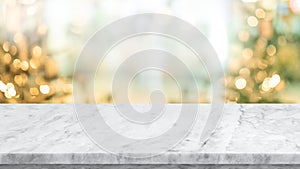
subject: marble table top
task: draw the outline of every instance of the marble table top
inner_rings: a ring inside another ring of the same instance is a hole
[[[204,123],[210,109],[210,105],[199,105],[200,116],[192,129],[184,140],[168,151],[159,155],[146,158],[130,158],[122,155],[122,153],[116,155],[103,150],[93,142],[83,130],[78,120],[72,104],[67,105],[61,104],[20,104],[14,105],[0,104],[0,164],[300,164],[300,105],[274,104],[237,104],[225,105],[223,116],[215,131],[211,135],[205,144],[200,144],[199,140]],[[112,115],[107,115],[106,120],[113,125],[115,130],[125,135],[133,137],[135,133],[143,132],[147,131],[150,136],[155,134],[166,127],[168,123],[161,123],[159,128],[152,130],[137,127],[134,131],[130,130],[128,125],[123,120]],[[97,105],[99,109],[105,112],[115,112],[113,105]],[[176,110],[178,105],[167,105],[169,111]],[[172,121],[173,115],[164,119],[168,121]],[[146,109],[145,105],[137,105],[142,109]],[[103,131],[103,137],[110,137]]]

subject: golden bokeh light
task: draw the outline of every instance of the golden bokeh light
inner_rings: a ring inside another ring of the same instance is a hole
[[[42,54],[42,50],[40,46],[34,46],[32,49],[32,53],[33,57],[40,57]]]
[[[10,48],[10,43],[6,41],[7,42],[4,42],[2,47],[5,52],[9,52]]]
[[[7,87],[4,82],[0,81],[0,90],[1,92],[5,92],[7,89]]]
[[[252,57],[253,57],[253,50],[249,48],[245,48],[242,52],[242,56],[246,59],[248,60],[249,59]]]
[[[266,14],[264,10],[260,8],[259,8],[255,10],[255,14],[257,18],[261,19],[265,18]]]
[[[270,79],[269,82],[269,86],[272,88],[276,87],[280,82],[280,80],[281,80],[279,75],[278,74],[274,74]]]
[[[17,69],[19,69],[21,66],[21,61],[18,59],[14,59],[13,64],[13,66]]]
[[[27,61],[22,61],[21,65],[21,69],[24,71],[27,71],[29,67],[29,65]]]
[[[267,54],[270,56],[274,56],[276,53],[276,47],[273,45],[269,45],[267,48]]]
[[[9,64],[10,63],[12,59],[10,54],[9,53],[5,53],[3,57],[3,61],[5,64]]]
[[[238,78],[235,82],[235,84],[236,88],[240,90],[245,88],[247,84],[247,81],[243,78]]]
[[[39,88],[41,93],[44,94],[49,94],[50,90],[50,87],[47,85],[40,85],[40,87]]]
[[[248,25],[251,27],[256,27],[258,24],[258,19],[254,16],[249,16],[247,20]]]
[[[34,96],[35,96],[39,95],[39,91],[38,88],[34,87],[33,87],[31,88],[30,89],[30,94]]]

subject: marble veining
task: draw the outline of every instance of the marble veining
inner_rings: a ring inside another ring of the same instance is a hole
[[[10,105],[2,104],[0,107],[0,164],[300,164],[300,106],[283,104],[279,105],[273,104],[249,104],[241,105],[235,104],[229,105],[225,105],[223,117],[215,131],[204,145],[199,144],[199,140],[201,132],[210,109],[210,105],[199,105],[200,116],[197,120],[194,127],[183,141],[167,152],[157,156],[139,159],[135,158],[129,158],[120,154],[111,154],[103,150],[94,143],[81,128],[75,113],[73,105],[42,104],[34,105],[29,104],[23,105]],[[111,122],[112,125],[116,125],[117,130],[133,137],[135,132],[128,131],[128,125],[121,119],[117,119],[110,115],[104,117]],[[108,113],[114,110],[112,105],[98,105],[98,109],[103,110]],[[136,132],[143,132],[144,129],[139,128]],[[169,105],[170,110],[174,109],[174,105]],[[164,128],[165,123],[160,123],[161,128]],[[146,106],[140,105],[141,110]],[[153,131],[153,135],[158,134]]]

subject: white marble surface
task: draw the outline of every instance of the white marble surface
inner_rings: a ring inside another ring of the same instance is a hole
[[[155,157],[139,159],[125,157],[108,153],[102,150],[96,145],[89,138],[83,131],[77,120],[73,105],[8,105],[2,104],[0,107],[0,164],[300,164],[300,105],[294,105],[225,105],[224,114],[222,119],[219,125],[205,145],[200,145],[199,140],[202,128],[206,117],[210,109],[210,105],[199,105],[201,115],[193,129],[185,140],[167,152]],[[130,131],[125,123],[121,119],[111,120],[112,125],[116,125],[117,130],[133,137],[135,132]],[[98,108],[108,112],[113,110],[111,105],[98,105]],[[146,129],[136,129],[137,133]],[[174,105],[168,105],[171,110]],[[164,129],[164,122],[160,125]],[[114,116],[108,116],[107,119],[112,118]],[[152,135],[156,135],[155,131]]]

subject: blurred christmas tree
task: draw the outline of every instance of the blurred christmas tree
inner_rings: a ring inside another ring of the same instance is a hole
[[[28,1],[5,1],[0,7],[3,11],[4,19],[3,23],[0,23],[4,29],[1,29],[0,52],[0,102],[5,103],[15,103],[44,102],[57,94],[56,88],[53,82],[57,82],[58,74],[58,65],[53,58],[47,55],[46,47],[47,27],[42,21],[42,2]]]
[[[238,20],[242,20],[243,25],[236,25],[235,29],[238,33],[233,34],[238,40],[233,46],[234,58],[229,62],[227,81],[227,101],[232,102],[246,103],[253,102],[281,102],[279,94],[285,87],[287,82],[294,80],[299,80],[299,73],[300,69],[299,65],[299,50],[297,47],[299,40],[299,15],[296,14],[300,11],[300,0],[283,1],[263,0],[245,3],[247,2],[236,1],[236,6],[241,9],[237,15],[241,16]]]

